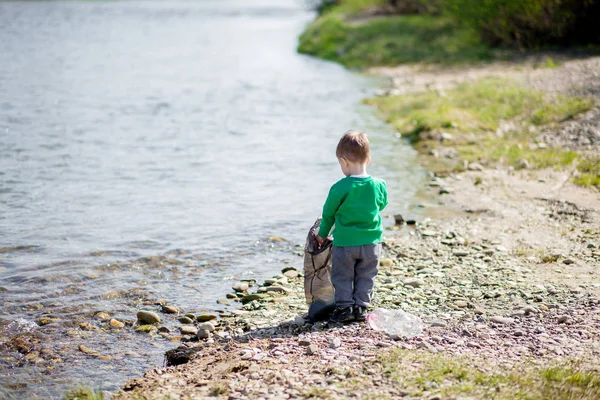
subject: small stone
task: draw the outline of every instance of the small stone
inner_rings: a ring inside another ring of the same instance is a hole
[[[209,314],[201,314],[196,317],[196,320],[199,322],[205,322],[215,320],[217,319],[217,315],[208,313]]]
[[[155,326],[153,325],[147,324],[139,326],[136,330],[136,332],[141,333],[151,333],[157,330]]]
[[[296,316],[294,319],[294,324],[299,327],[300,327],[304,325],[306,321],[305,320],[302,316]]]
[[[512,318],[508,317],[496,316],[492,316],[490,319],[490,321],[498,324],[510,324],[514,322],[515,320]]]
[[[164,304],[166,305],[162,305],[162,311],[163,313],[172,314],[177,314],[180,312],[178,308],[174,306]]]
[[[464,250],[453,250],[453,255],[457,257],[463,257],[469,255],[469,252]]]
[[[538,311],[538,309],[533,306],[529,305],[528,305],[524,307],[523,308],[522,310],[526,316],[537,313]]]
[[[557,320],[559,324],[560,323],[566,323],[570,321],[570,320],[569,316],[565,315],[561,315],[563,316],[559,316]]]
[[[467,301],[459,300],[454,302],[454,305],[459,308],[466,308],[468,306],[468,302]]]
[[[500,245],[496,247],[496,250],[500,252],[506,252],[507,250],[507,248],[501,245]]]
[[[237,292],[243,292],[247,291],[249,287],[248,283],[244,282],[236,282],[232,287],[233,290]]]
[[[380,260],[380,266],[385,267],[391,267],[393,264],[393,260],[389,258],[384,258]]]
[[[307,349],[307,354],[310,355],[314,355],[318,353],[318,346],[315,344],[310,344]]]
[[[179,327],[180,332],[184,335],[195,335],[198,333],[198,329],[192,325],[183,325]]]
[[[593,242],[588,242],[587,247],[587,248],[591,248],[592,249],[597,248],[597,244]]]
[[[484,169],[482,165],[478,163],[469,163],[467,168],[472,171],[483,171],[483,169]]]
[[[257,300],[261,300],[265,298],[266,295],[262,294],[255,293],[253,294],[249,294],[245,295],[241,298],[241,302],[244,304]]]
[[[451,192],[454,190],[448,187],[441,187],[438,193],[440,195],[453,193]]]
[[[517,337],[519,337],[524,336],[524,332],[519,330],[515,330],[517,331],[514,331],[513,335]]]
[[[437,232],[430,230],[424,230],[420,232],[423,237],[428,237],[437,236],[438,234]]]
[[[169,333],[172,331],[166,326],[157,326],[157,328],[158,332],[163,333]]]
[[[563,259],[563,264],[568,265],[574,264],[576,262],[573,260],[568,258],[564,260]]]
[[[309,346],[311,343],[312,342],[308,339],[304,338],[300,339],[299,338],[298,344],[302,346]]]
[[[330,339],[330,346],[332,349],[336,349],[340,347],[341,345],[341,340],[337,337],[333,337],[335,338]]]
[[[285,272],[284,271],[283,275],[288,278],[291,279],[297,278],[300,275],[298,271],[294,270],[289,270]]]
[[[205,330],[211,332],[215,330],[215,325],[211,322],[205,322],[198,325],[198,327],[199,330]]]
[[[190,318],[186,316],[185,316],[178,319],[180,323],[185,324],[192,324],[194,321]]]
[[[101,311],[94,315],[94,318],[102,320],[105,320],[110,318],[110,316],[107,312]]]
[[[206,330],[202,329],[198,329],[198,330],[196,335],[198,339],[206,339],[210,338],[210,332]]]
[[[408,278],[403,282],[405,286],[410,286],[416,288],[417,288],[424,285],[424,282],[421,280],[417,278]]]
[[[484,308],[482,306],[476,305],[474,309],[474,313],[477,315],[483,315],[485,312]]]
[[[119,329],[124,327],[124,323],[120,321],[115,319],[111,319],[109,323],[112,328]]]
[[[292,292],[292,290],[288,288],[281,286],[270,286],[266,288],[266,292],[274,292],[288,294]],[[243,302],[244,302],[243,298],[242,301]]]
[[[145,310],[142,310],[138,311],[137,316],[138,321],[144,324],[150,324],[159,323],[161,320],[159,316],[154,312]]]
[[[397,215],[394,215],[395,224],[398,225],[403,225],[405,221],[403,216],[399,214],[395,214]]]
[[[436,321],[432,321],[430,324],[431,327],[446,327],[447,325],[447,323],[443,321],[439,320],[435,320]]]
[[[36,323],[41,326],[42,326],[46,325],[60,321],[60,319],[58,318],[46,317],[42,317],[38,319],[37,318]]]
[[[550,309],[545,305],[543,304],[539,306],[539,310],[543,311],[547,311]]]
[[[218,304],[225,305],[230,305],[232,302],[232,300],[228,299],[219,299],[216,301]],[[236,297],[235,294],[234,297]]]

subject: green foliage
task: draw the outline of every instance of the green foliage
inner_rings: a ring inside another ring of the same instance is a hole
[[[578,171],[578,175],[574,179],[575,183],[585,187],[593,186],[600,189],[600,157],[594,157],[585,159],[580,162],[577,167]]]
[[[366,21],[351,22],[344,19],[340,12],[355,12],[355,8],[340,7],[340,9],[326,13],[311,24],[300,37],[298,51],[341,63],[346,66],[362,68],[377,65],[395,65],[403,63],[429,62],[452,64],[492,59],[492,54],[488,47],[482,44],[473,29],[460,27],[451,19],[424,15],[390,16],[373,18]]]
[[[103,393],[99,390],[92,389],[87,387],[82,387],[71,390],[64,395],[64,400],[103,400],[104,398]]]
[[[589,109],[593,105],[593,100],[566,96],[546,97],[542,93],[518,86],[507,80],[494,78],[484,80],[471,84],[463,84],[445,93],[430,91],[399,96],[387,96],[370,99],[366,102],[374,105],[381,111],[386,120],[394,125],[401,133],[415,141],[419,139],[419,133],[442,129],[465,132],[472,131],[493,131],[497,129],[501,121],[518,117],[523,120],[535,125],[540,125],[564,120]]]
[[[496,45],[516,45],[523,48],[534,48],[541,45],[552,44],[564,45],[577,43],[582,44],[591,43],[600,44],[600,32],[597,28],[597,21],[600,16],[600,0],[488,0],[482,1],[460,0],[445,0],[446,9],[457,19],[478,29],[486,42]]]

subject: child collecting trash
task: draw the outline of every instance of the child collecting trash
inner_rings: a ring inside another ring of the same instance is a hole
[[[368,176],[366,169],[371,162],[369,141],[366,134],[350,130],[344,134],[337,145],[336,155],[342,171],[345,176],[331,187],[323,208],[322,219],[316,241],[322,244],[334,225],[333,237],[331,281],[335,290],[335,309],[329,319],[333,322],[365,321],[366,311],[373,298],[374,279],[377,275],[381,252],[382,224],[380,213],[388,204],[386,184],[383,180]]]

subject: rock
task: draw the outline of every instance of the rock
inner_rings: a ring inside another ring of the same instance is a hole
[[[205,322],[215,320],[217,319],[217,315],[216,314],[212,314],[208,313],[206,314],[201,314],[196,317],[196,320],[199,322]]]
[[[496,316],[492,316],[490,319],[490,321],[498,324],[512,324],[515,320],[512,318],[508,317]]]
[[[248,283],[244,282],[236,282],[232,287],[233,290],[237,292],[243,292],[247,291],[249,287]]]
[[[299,327],[304,326],[305,322],[306,323],[305,319],[301,316],[296,316],[294,319],[294,324]]]
[[[454,305],[459,308],[466,308],[468,306],[468,302],[467,301],[459,300],[454,302]]]
[[[107,312],[101,311],[94,315],[94,318],[102,320],[106,320],[110,318],[110,316]]]
[[[416,225],[416,220],[412,219],[407,219],[406,222],[407,225]]]
[[[124,323],[120,321],[115,319],[111,319],[109,323],[111,327],[116,329],[120,329],[124,327]]]
[[[307,354],[310,355],[314,355],[318,353],[318,346],[315,344],[310,344],[307,349]]]
[[[587,244],[587,248],[589,248],[593,249],[598,247],[596,243],[592,242],[588,242]]]
[[[570,320],[569,316],[565,315],[561,315],[563,316],[559,316],[557,320],[558,323],[568,323]]]
[[[161,309],[163,313],[172,314],[177,314],[180,312],[178,308],[174,306],[165,304],[161,306]]]
[[[196,335],[198,339],[206,339],[210,338],[210,332],[206,330],[202,329],[198,329],[198,330]]]
[[[336,349],[340,347],[341,345],[341,340],[337,337],[333,337],[335,338],[331,338],[329,342],[330,342],[330,346],[332,349]]]
[[[450,141],[454,138],[453,137],[450,133],[444,132],[440,134],[440,141]]]
[[[533,306],[529,305],[528,305],[524,307],[523,308],[522,310],[526,316],[533,314],[538,313],[538,309]]]
[[[252,301],[265,299],[267,297],[263,294],[259,294],[258,293],[254,294],[249,294],[245,295],[241,298],[241,302],[244,304],[248,303]]]
[[[568,265],[574,264],[576,262],[573,260],[568,258],[564,260],[563,259],[563,264]]]
[[[198,325],[198,327],[199,330],[205,330],[209,332],[211,332],[215,330],[215,325],[211,322],[205,322]]]
[[[47,317],[42,317],[38,319],[37,318],[36,322],[39,326],[43,326],[60,321],[60,319],[59,318]]]
[[[483,171],[484,169],[482,165],[478,163],[469,163],[467,167],[469,170],[474,171]]]
[[[286,241],[282,238],[277,236],[271,236],[273,237],[269,237],[269,241],[274,242],[282,242]]]
[[[137,318],[140,323],[146,324],[150,324],[159,323],[161,320],[159,316],[154,312],[145,310],[139,310],[137,314]]]
[[[192,325],[183,325],[179,327],[180,332],[184,335],[196,335],[198,331],[198,329]]]
[[[397,215],[394,215],[395,224],[398,225],[403,225],[405,221],[403,216],[399,214],[395,214]]]
[[[136,330],[136,332],[141,333],[151,333],[157,330],[157,328],[153,325],[147,324],[139,326]]]
[[[230,305],[232,302],[232,300],[228,299],[219,299],[216,301],[218,304],[225,305]]]
[[[420,232],[423,237],[428,237],[437,236],[438,234],[437,232],[430,230],[424,230]]]
[[[301,339],[299,339],[298,344],[302,346],[307,346],[311,345],[311,341],[309,339],[303,338]]]
[[[389,267],[393,265],[393,260],[389,258],[384,258],[380,260],[380,266],[385,267]]]
[[[474,313],[477,315],[483,315],[485,312],[484,308],[482,306],[478,305],[477,304],[474,308]]]
[[[506,252],[507,250],[507,248],[503,246],[500,245],[496,247],[496,250],[500,252]]]
[[[447,323],[443,321],[439,320],[435,320],[430,323],[431,328],[432,327],[446,327],[447,325]]]
[[[447,194],[451,194],[453,191],[453,189],[449,187],[440,187],[440,189],[438,193],[440,195]]]
[[[421,280],[417,278],[408,278],[403,282],[405,286],[410,286],[416,288],[417,288],[424,285],[424,282]]]
[[[266,288],[266,292],[275,292],[288,294],[292,292],[292,290],[288,288],[280,286],[270,286]],[[244,302],[243,300],[242,298],[242,302]]]
[[[524,332],[519,330],[515,330],[517,331],[514,331],[513,335],[517,337],[519,337],[524,336]]]
[[[286,278],[290,279],[294,279],[298,277],[300,275],[298,271],[294,270],[289,270],[283,273],[283,274]]]
[[[168,327],[164,326],[158,326],[157,328],[158,332],[163,333],[170,333],[170,329]]]
[[[530,164],[527,160],[523,159],[520,159],[518,163],[518,167],[521,169],[528,169],[530,168]]]
[[[192,324],[194,321],[190,318],[186,316],[185,316],[178,319],[180,323],[185,324]]]
[[[463,257],[469,255],[469,252],[464,250],[453,250],[452,254],[457,257]]]

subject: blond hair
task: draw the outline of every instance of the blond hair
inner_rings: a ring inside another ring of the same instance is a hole
[[[358,162],[362,163],[366,162],[370,154],[370,146],[368,138],[365,133],[349,130],[343,135],[338,144],[336,150],[336,156],[339,158],[343,158],[351,162]]]

